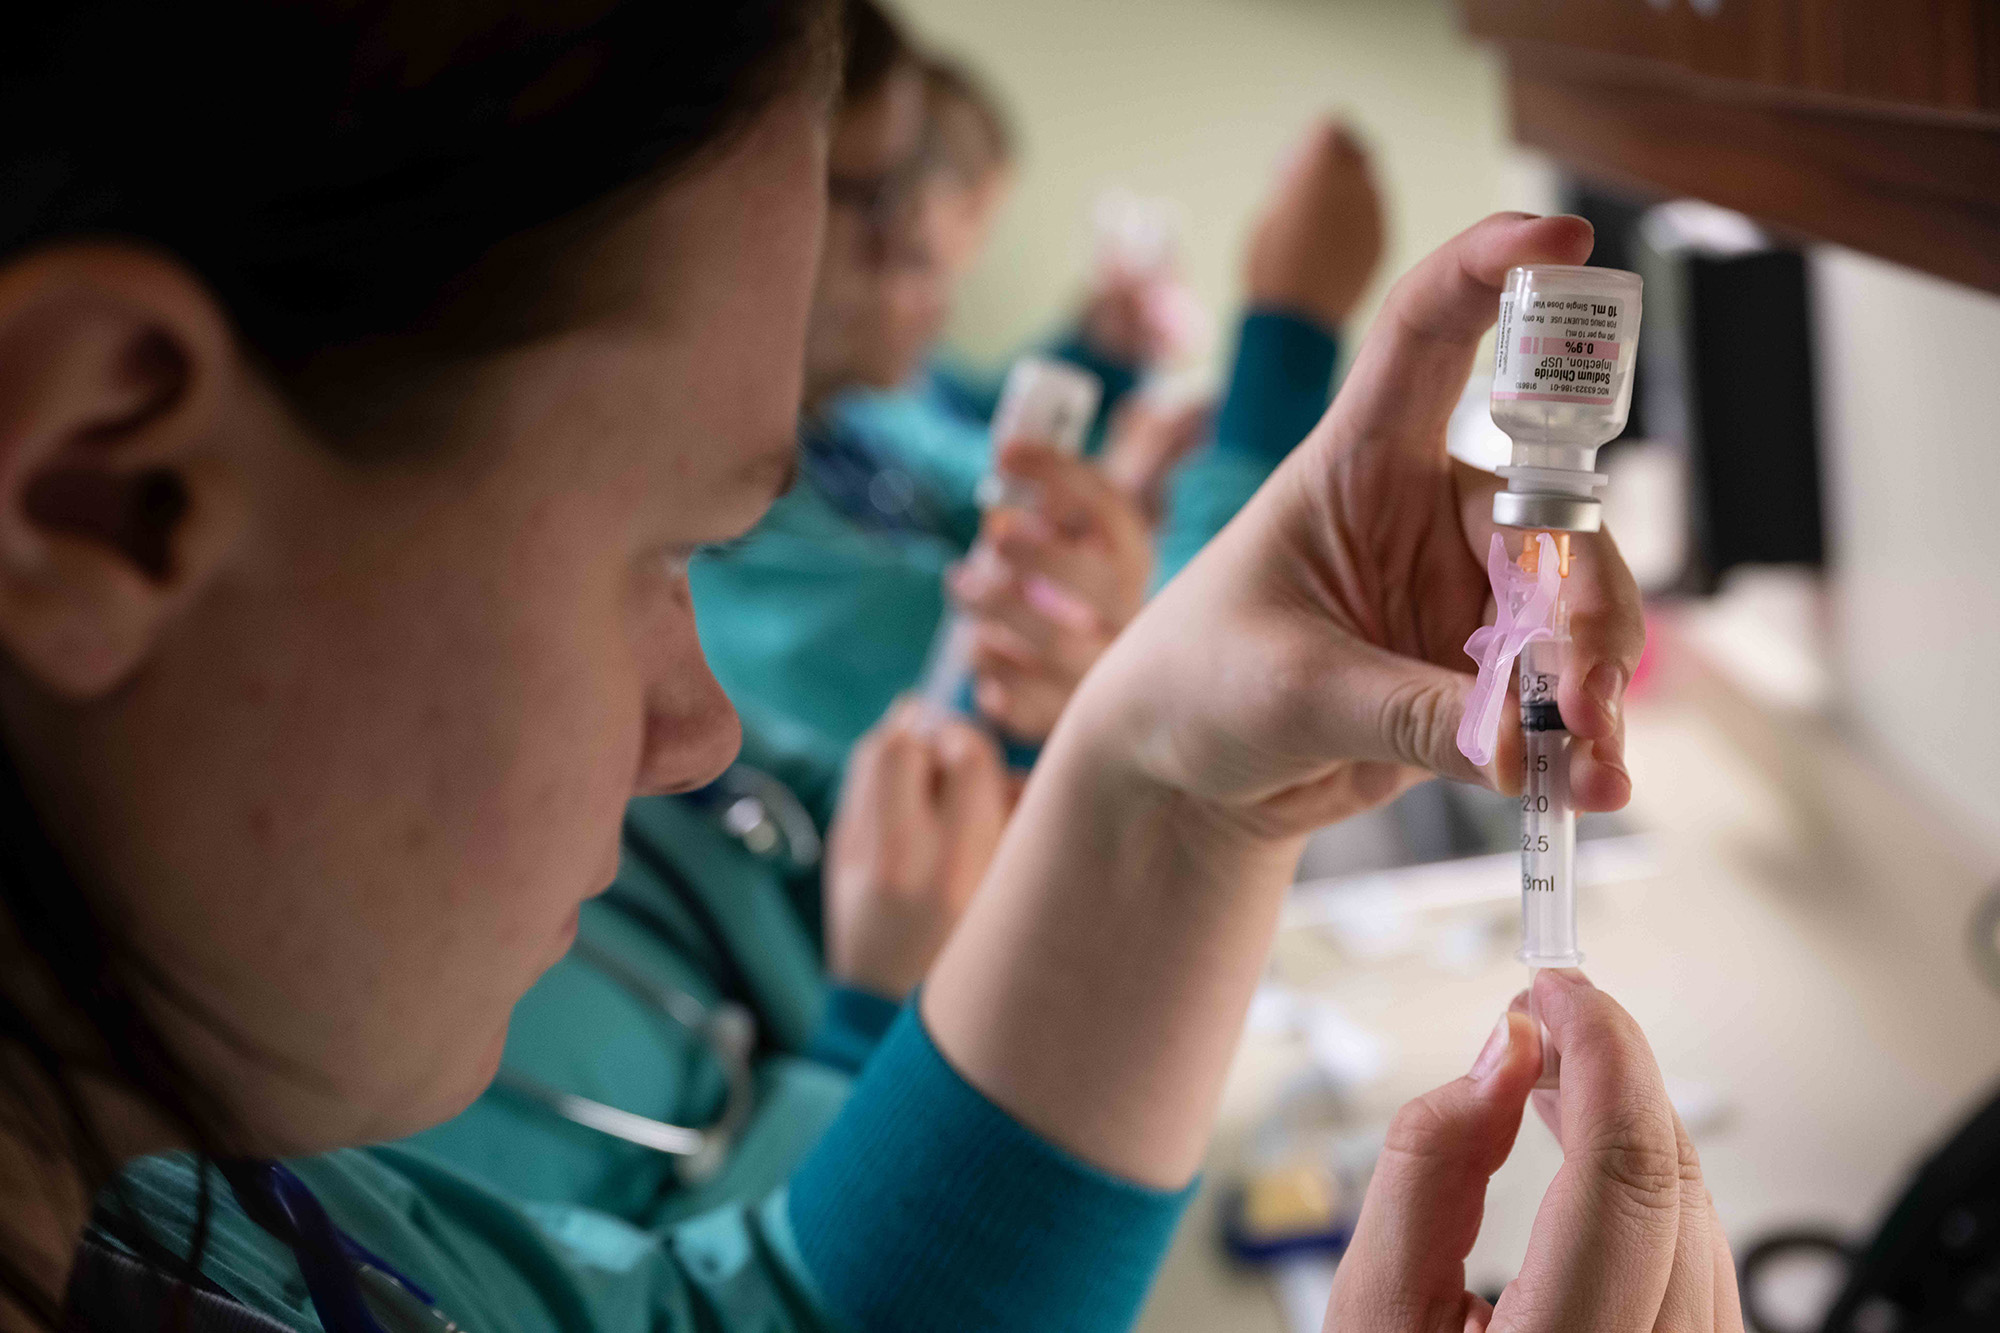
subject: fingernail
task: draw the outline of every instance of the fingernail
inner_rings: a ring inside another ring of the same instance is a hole
[[[1508,1012],[1527,1013],[1531,997],[1529,990],[1523,989],[1514,996],[1508,1006]]]
[[[1608,728],[1615,731],[1622,702],[1623,671],[1616,663],[1601,662],[1586,675],[1584,691],[1587,697],[1604,716]]]
[[[1510,1016],[1503,1013],[1471,1068],[1469,1076],[1476,1082],[1483,1081],[1503,1065],[1511,1042],[1513,1025]]]
[[[1032,576],[1025,581],[1024,596],[1031,605],[1052,620],[1077,630],[1087,630],[1094,624],[1095,614],[1088,604],[1068,591],[1040,576]]]

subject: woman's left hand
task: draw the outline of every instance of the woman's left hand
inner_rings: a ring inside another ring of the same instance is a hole
[[[999,451],[997,471],[1034,492],[1033,506],[997,508],[987,515],[979,544],[951,576],[950,592],[972,623],[975,700],[981,714],[1015,740],[1033,743],[1045,739],[1080,680],[1144,602],[1153,564],[1148,529],[1136,505],[1089,462],[1040,444],[1016,441]]]
[[[1391,796],[1430,773],[1518,791],[1519,727],[1503,728],[1499,756],[1482,772],[1457,751],[1456,730],[1474,676],[1462,645],[1489,618],[1490,592],[1485,563],[1499,478],[1448,457],[1444,431],[1485,332],[1493,325],[1504,274],[1515,264],[1580,263],[1590,254],[1590,228],[1581,218],[1502,215],[1478,223],[1435,252],[1396,284],[1329,413],[1248,505],[1139,616],[1087,682],[1089,745],[1104,759],[1126,756],[1140,789],[1179,793],[1259,837],[1293,837]],[[1569,788],[1579,810],[1616,810],[1629,798],[1620,703],[1645,639],[1638,590],[1608,533],[1575,534],[1566,594],[1571,604],[1571,649],[1557,695],[1561,716],[1571,734]]]

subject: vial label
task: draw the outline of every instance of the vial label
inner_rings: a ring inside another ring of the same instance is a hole
[[[1623,302],[1563,294],[1530,292],[1523,301],[1510,291],[1501,296],[1493,399],[1610,404],[1615,399]]]

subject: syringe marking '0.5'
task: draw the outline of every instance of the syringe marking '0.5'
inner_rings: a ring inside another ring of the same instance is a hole
[[[1523,738],[1523,775],[1521,807],[1523,958],[1531,967],[1564,967],[1578,964],[1574,869],[1574,814],[1567,789],[1567,735],[1555,699],[1566,636],[1558,629],[1557,637],[1528,644],[1520,656],[1520,710]]]

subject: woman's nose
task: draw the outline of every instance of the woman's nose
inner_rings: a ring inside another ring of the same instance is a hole
[[[641,635],[645,680],[643,737],[634,787],[635,795],[670,794],[694,789],[713,781],[734,759],[741,744],[741,725],[736,711],[708,667],[699,642],[684,573],[678,575],[664,597],[649,599],[654,604]]]

